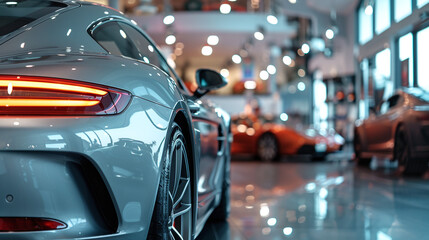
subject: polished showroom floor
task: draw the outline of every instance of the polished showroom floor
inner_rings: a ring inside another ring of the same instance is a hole
[[[231,214],[227,223],[211,223],[206,226],[198,239],[217,239],[228,240],[293,239],[308,240],[312,239],[331,240],[390,240],[394,239],[403,240],[416,240],[429,239],[429,177],[403,177],[398,175],[394,168],[385,161],[374,159],[370,168],[356,167],[348,156],[337,158],[332,158],[325,162],[311,162],[306,159],[296,158],[288,158],[276,163],[262,163],[249,159],[234,159],[232,163],[232,185]]]

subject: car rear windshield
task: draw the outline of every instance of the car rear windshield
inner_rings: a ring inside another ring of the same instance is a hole
[[[0,37],[10,33],[38,19],[59,9],[67,6],[67,5],[57,2],[48,1],[44,0],[0,0]]]

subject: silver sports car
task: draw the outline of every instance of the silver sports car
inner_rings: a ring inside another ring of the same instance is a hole
[[[195,239],[208,219],[222,220],[228,217],[229,209],[230,116],[225,112],[200,98],[208,91],[222,87],[227,82],[216,72],[202,68],[195,73],[199,89],[194,93],[190,93],[151,40],[131,21],[115,10],[94,4],[74,1],[0,0],[0,223],[0,239]]]

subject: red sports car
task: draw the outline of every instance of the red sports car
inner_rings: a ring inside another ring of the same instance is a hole
[[[281,123],[280,118],[269,116],[241,115],[232,118],[231,130],[234,138],[231,148],[232,154],[253,154],[263,161],[271,161],[276,159],[281,155],[309,154],[316,158],[322,158],[328,153],[339,151],[344,143],[344,139],[333,130],[324,132],[309,128],[302,131],[298,131]]]

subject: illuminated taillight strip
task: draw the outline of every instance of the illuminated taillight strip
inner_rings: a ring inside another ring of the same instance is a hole
[[[9,79],[11,80],[5,79],[3,78],[0,82],[0,87],[17,88],[27,88],[44,89],[66,91],[84,93],[93,94],[101,96],[103,96],[108,93],[107,92],[99,89],[81,86],[66,84],[46,82],[36,81],[15,80]]]
[[[84,107],[93,106],[101,102],[98,100],[69,100],[47,99],[0,99],[0,106],[7,107],[26,107],[30,106],[37,107]]]
[[[96,84],[67,79],[32,76],[0,75],[0,115],[109,115],[121,113],[128,105],[132,97],[130,93],[126,91]]]

